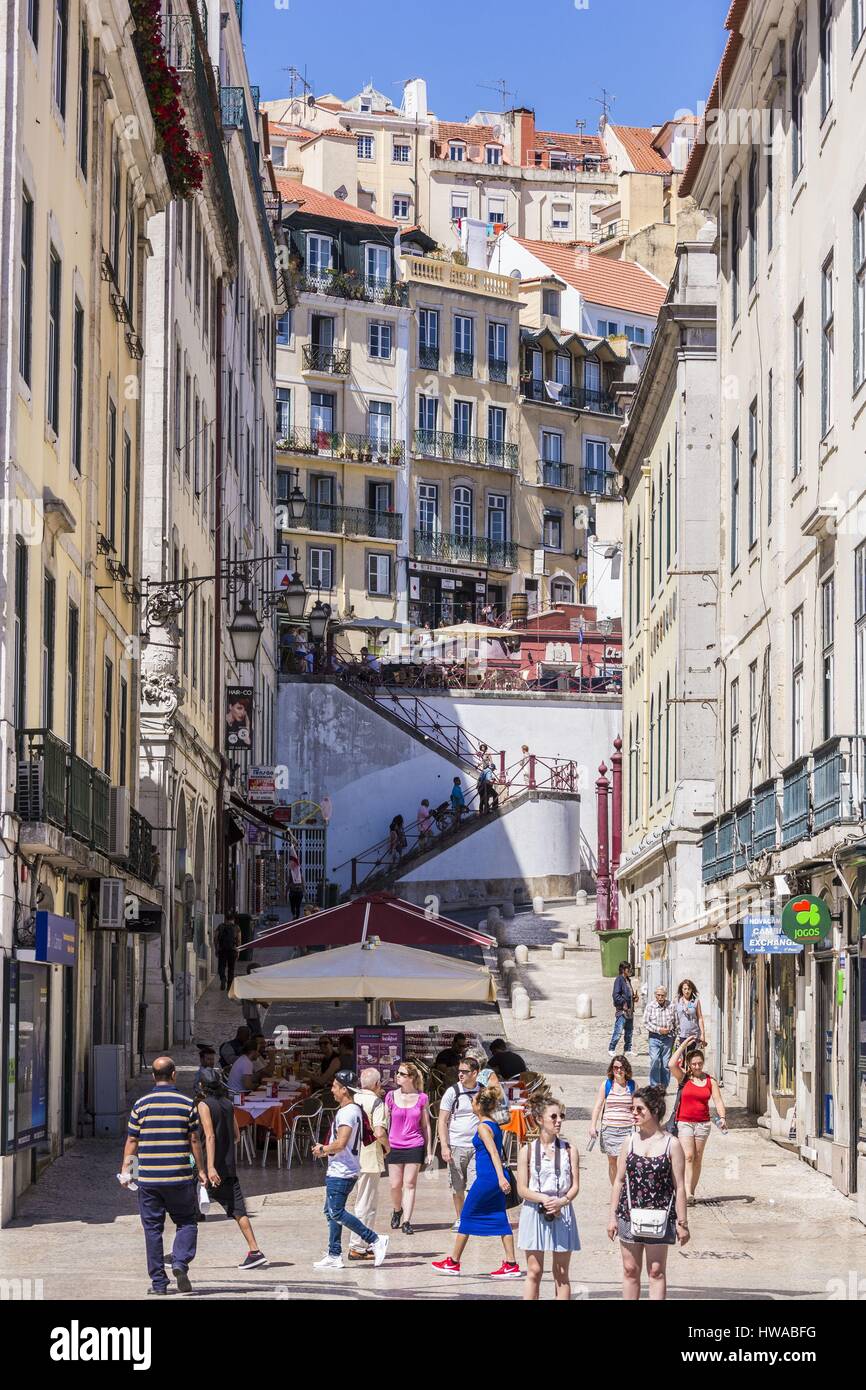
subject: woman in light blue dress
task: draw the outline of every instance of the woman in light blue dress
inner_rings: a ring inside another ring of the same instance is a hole
[[[523,1202],[518,1233],[518,1247],[527,1253],[527,1275],[524,1300],[537,1300],[544,1267],[545,1252],[551,1251],[556,1300],[570,1300],[569,1266],[572,1252],[581,1248],[573,1203],[579,1189],[579,1164],[569,1143],[559,1136],[565,1110],[555,1099],[541,1101],[532,1116],[538,1127],[538,1134],[526,1142],[520,1150],[517,1174],[518,1192]]]

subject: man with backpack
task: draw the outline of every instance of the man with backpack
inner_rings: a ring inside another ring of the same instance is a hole
[[[240,930],[232,914],[228,914],[216,930],[215,941],[221,990],[226,990],[230,988],[234,978],[238,952],[242,943]]]
[[[362,1147],[374,1144],[376,1139],[365,1111],[355,1098],[359,1089],[357,1074],[348,1070],[338,1070],[334,1076],[331,1089],[338,1106],[326,1142],[313,1145],[313,1157],[328,1159],[325,1187],[324,1211],[328,1222],[329,1238],[327,1254],[313,1265],[320,1270],[345,1269],[342,1257],[342,1226],[358,1235],[373,1251],[373,1261],[376,1268],[382,1263],[387,1253],[389,1237],[377,1233],[365,1225],[353,1214],[346,1211],[346,1204],[359,1179],[361,1168],[360,1158]]]
[[[460,1059],[457,1069],[458,1081],[444,1092],[440,1103],[438,1130],[442,1157],[448,1168],[456,1219],[454,1230],[458,1228],[467,1188],[470,1182],[470,1169],[474,1156],[473,1142],[479,1122],[472,1103],[480,1088],[478,1080],[479,1062],[473,1057],[465,1056]]]
[[[389,1150],[388,1134],[389,1112],[382,1098],[381,1073],[375,1068],[366,1068],[360,1074],[361,1089],[355,1093],[354,1099],[364,1112],[376,1142],[368,1145],[362,1141],[360,1156],[360,1173],[355,1195],[354,1214],[359,1221],[371,1228],[375,1228],[380,1180],[385,1172],[385,1158]],[[349,1242],[348,1258],[351,1263],[373,1259],[374,1251],[353,1231]]]

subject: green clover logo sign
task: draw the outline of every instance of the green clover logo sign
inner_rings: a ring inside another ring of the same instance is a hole
[[[804,895],[788,901],[783,910],[781,920],[781,928],[784,934],[799,944],[820,943],[830,932],[832,924],[828,905],[823,899],[809,895]]]

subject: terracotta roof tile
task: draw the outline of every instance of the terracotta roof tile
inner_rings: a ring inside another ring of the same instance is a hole
[[[276,134],[300,141],[307,141],[317,133],[315,131],[299,126],[273,121],[269,121],[269,128],[272,135]]]
[[[596,135],[577,135],[566,132],[535,130],[535,147],[564,151],[568,153],[583,155],[588,154],[606,158],[607,152],[601,138]]]
[[[397,229],[397,223],[347,202],[320,192],[298,181],[277,177],[277,187],[284,200],[300,203],[303,212],[312,215],[354,223]]]
[[[323,137],[348,139],[353,142],[358,138],[350,132],[342,128],[337,128],[331,127],[318,132],[310,132],[308,143],[312,142]]]
[[[667,174],[672,173],[672,167],[669,161],[656,150],[653,145],[656,133],[650,128],[619,126],[610,125],[611,130],[625,150],[636,172],[640,173]]]
[[[586,243],[556,243],[515,238],[518,243],[533,254],[563,280],[581,293],[588,302],[616,309],[656,317],[666,297],[667,287],[642,267],[633,262],[613,260],[587,252]]]
[[[725,90],[744,40],[740,29],[748,8],[749,0],[732,0],[724,25],[730,32],[713,84],[691,155],[682,176],[678,192],[682,198],[690,195],[707,150],[707,141],[705,137],[706,117],[719,110],[720,96]]]

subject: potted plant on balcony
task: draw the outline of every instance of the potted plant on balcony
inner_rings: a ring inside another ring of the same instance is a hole
[[[392,442],[389,453],[389,460],[392,465],[399,465],[401,461],[401,450],[399,444]]]

